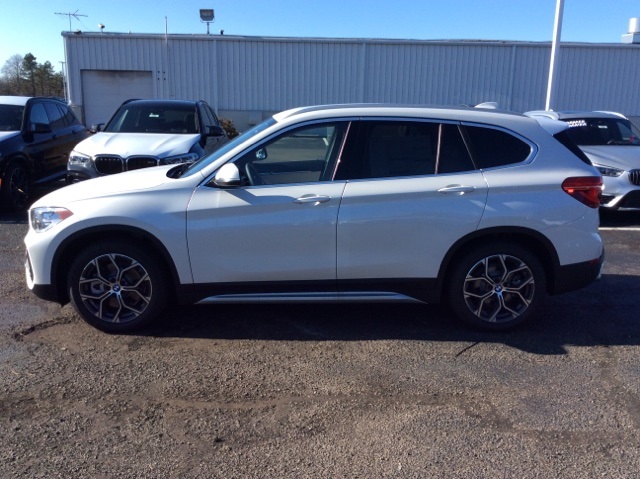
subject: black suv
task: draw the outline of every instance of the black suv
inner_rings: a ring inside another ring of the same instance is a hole
[[[88,137],[89,133],[63,101],[53,98],[8,96],[0,96],[0,208],[12,210],[21,209],[27,206],[31,186],[65,178],[68,155],[77,143]]]

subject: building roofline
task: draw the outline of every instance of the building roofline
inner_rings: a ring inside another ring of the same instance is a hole
[[[476,39],[406,39],[384,38],[343,38],[321,37],[279,37],[219,34],[186,34],[172,33],[168,34],[156,33],[96,32],[64,31],[60,35],[71,38],[84,37],[107,39],[135,38],[146,39],[194,40],[209,41],[244,41],[253,42],[257,41],[287,43],[293,42],[298,43],[315,43],[319,42],[326,43],[379,44],[390,44],[409,45],[413,44],[428,45],[475,45],[530,46],[550,46],[552,41],[531,41]],[[591,47],[601,47],[640,48],[638,44],[612,43],[571,42],[561,42],[562,46]]]

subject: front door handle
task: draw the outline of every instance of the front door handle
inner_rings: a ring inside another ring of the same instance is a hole
[[[466,193],[470,193],[476,190],[475,186],[457,185],[450,185],[436,190],[440,193],[447,194],[453,194],[462,195]]]
[[[313,203],[316,205],[322,203],[328,202],[331,198],[325,195],[307,194],[294,200],[294,203],[298,204]]]

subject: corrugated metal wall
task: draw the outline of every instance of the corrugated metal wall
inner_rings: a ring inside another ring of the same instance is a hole
[[[122,70],[151,71],[154,75],[154,96],[158,98],[198,98],[206,100],[218,110],[271,112],[302,105],[351,102],[380,102],[449,105],[473,104],[485,101],[498,101],[501,108],[519,111],[543,108],[546,94],[550,43],[462,41],[438,42],[426,41],[320,39],[294,39],[200,35],[75,34],[63,33],[67,55],[70,102],[83,106],[81,70]],[[617,44],[562,44],[555,109],[599,109],[620,111],[630,115],[640,115],[640,92],[636,84],[640,75],[640,46]]]

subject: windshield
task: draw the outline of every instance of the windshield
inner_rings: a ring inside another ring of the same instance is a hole
[[[197,161],[189,165],[181,174],[182,177],[190,176],[200,171],[245,141],[276,123],[276,121],[272,116],[266,120],[241,134],[225,144],[220,148],[207,155],[204,156]]]
[[[620,145],[640,145],[640,131],[632,123],[625,119],[605,118],[586,118],[580,119],[563,120],[569,125],[567,132],[571,139],[577,144],[581,146]]]
[[[20,131],[21,129],[22,119],[24,110],[24,106],[18,105],[0,105],[0,131]]]
[[[104,131],[108,132],[131,133],[149,133],[194,134],[198,133],[198,126],[195,114],[195,106],[179,104],[140,104],[132,103],[121,106],[114,116],[105,127]]]

